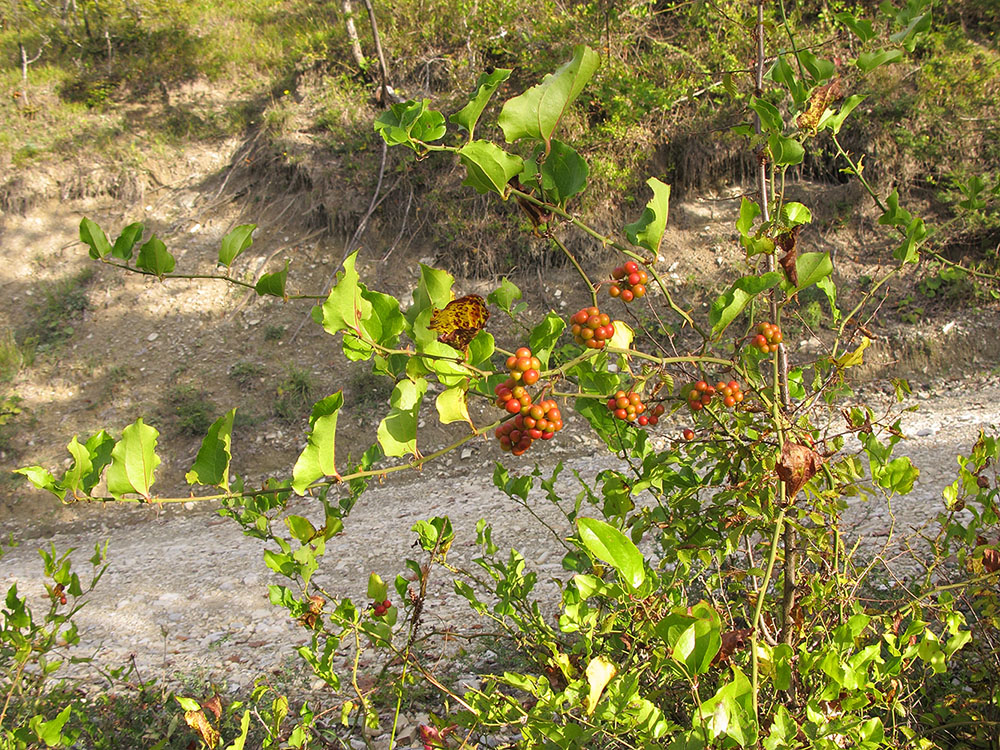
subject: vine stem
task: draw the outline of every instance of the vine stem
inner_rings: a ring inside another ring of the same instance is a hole
[[[781,509],[775,523],[769,550],[769,555],[766,571],[759,590],[754,613],[751,636],[752,664],[752,695],[754,711],[754,720],[759,725],[759,662],[757,650],[759,635],[761,613],[775,565],[786,510],[784,506],[784,483],[780,483]]]
[[[583,280],[590,292],[594,306],[598,307],[598,292],[597,288],[583,269],[575,257],[569,250],[564,243],[554,236],[548,237],[564,254],[569,260]]]
[[[167,279],[212,280],[222,281],[256,291],[256,285],[227,275],[213,274],[187,274],[175,273],[159,274],[125,264],[113,262],[102,258],[103,263],[114,268],[145,276],[151,276],[163,281]],[[322,300],[326,299],[328,295],[302,294],[286,295],[283,299],[288,300],[303,299]]]

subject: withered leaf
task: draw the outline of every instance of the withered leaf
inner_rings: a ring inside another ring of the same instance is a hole
[[[201,704],[202,708],[211,712],[215,717],[217,721],[220,719],[222,711],[221,702],[217,694],[212,697]]]
[[[473,338],[485,327],[490,315],[483,298],[477,295],[469,295],[449,302],[444,309],[434,309],[428,327],[439,334],[438,341],[447,344],[460,351],[465,352]]]
[[[716,665],[723,663],[734,653],[745,648],[752,632],[752,629],[735,629],[721,634],[721,646],[711,664]]]
[[[809,130],[815,132],[822,116],[828,107],[835,101],[843,97],[843,91],[840,79],[838,78],[823,86],[818,87],[812,92],[807,110],[798,116],[797,121],[798,127],[803,130]]]
[[[220,733],[211,724],[202,710],[197,711],[186,711],[184,715],[186,723],[198,734],[207,747],[212,748],[216,747],[221,739]]]
[[[790,503],[802,488],[818,471],[823,462],[822,457],[808,446],[789,441],[784,444],[780,458],[775,468],[778,476],[787,486],[787,498]]]
[[[798,287],[798,281],[796,264],[797,260],[797,244],[798,236],[802,225],[798,225],[777,237],[776,242],[777,247],[786,254],[777,260],[783,270],[788,281],[794,287]]]

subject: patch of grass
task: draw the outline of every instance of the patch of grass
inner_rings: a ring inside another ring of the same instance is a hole
[[[280,341],[284,336],[286,331],[286,327],[282,325],[267,325],[264,330],[264,341],[269,342],[273,342]]]
[[[392,392],[393,385],[390,379],[376,375],[367,369],[351,377],[349,382],[350,404],[351,411],[358,417],[368,414],[379,414],[386,404]]]
[[[230,367],[229,372],[229,376],[237,383],[241,390],[247,390],[252,387],[255,383],[265,372],[265,368],[260,364],[247,361],[239,361]]]
[[[217,409],[216,405],[209,400],[206,393],[202,390],[190,385],[175,385],[167,394],[164,400],[165,410],[170,418],[175,422],[177,432],[182,435],[194,437],[202,437],[206,434],[214,419],[214,415]]]
[[[288,421],[293,421],[301,417],[312,404],[312,395],[314,387],[311,373],[304,369],[290,366],[285,377],[277,388],[277,398],[274,405],[274,411],[277,416]]]
[[[22,355],[27,359],[33,359],[34,351],[43,352],[51,349],[73,336],[75,329],[73,323],[81,318],[85,310],[89,308],[86,286],[93,277],[94,271],[89,267],[74,275],[40,287],[41,299],[29,303],[30,321],[21,332]],[[28,357],[24,349],[31,349],[32,357]]]
[[[20,347],[18,346],[13,333],[10,329],[4,329],[0,336],[0,382],[11,382],[17,375],[20,370],[23,360],[23,356]]]

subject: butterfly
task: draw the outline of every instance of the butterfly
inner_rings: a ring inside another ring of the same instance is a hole
[[[437,340],[463,352],[467,351],[470,342],[485,326],[490,314],[482,297],[475,295],[468,295],[448,303],[444,309],[434,309],[428,327],[439,334]]]

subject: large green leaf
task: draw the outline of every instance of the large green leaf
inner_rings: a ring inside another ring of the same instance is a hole
[[[896,49],[884,49],[878,51],[861,53],[856,60],[856,65],[863,73],[867,73],[874,69],[883,65],[897,62],[902,60],[904,56],[902,50]]]
[[[91,258],[100,259],[104,257],[111,252],[111,246],[103,230],[94,222],[86,217],[81,220],[79,231],[80,240],[89,246],[89,254]]]
[[[862,44],[867,42],[874,38],[877,34],[873,27],[872,22],[867,19],[857,19],[850,13],[845,11],[834,14],[834,18],[848,27],[860,40]]]
[[[827,109],[821,118],[818,125],[818,129],[830,129],[835,135],[839,134],[845,120],[850,114],[867,96],[861,95],[853,95],[844,100],[838,112],[834,113],[832,109]]]
[[[111,256],[127,261],[131,259],[136,242],[141,238],[144,228],[143,223],[133,223],[124,228],[111,249]]]
[[[543,370],[548,369],[551,353],[566,325],[565,319],[555,313],[550,311],[543,320],[532,329],[529,336],[529,345],[534,355],[540,360]]]
[[[343,271],[338,273],[337,281],[322,306],[321,323],[326,331],[333,334],[345,329],[349,329],[361,334],[360,321],[371,314],[371,303],[362,295],[363,287],[359,283],[359,276],[355,268],[357,251],[344,258]]]
[[[508,144],[526,137],[544,142],[547,148],[558,125],[571,103],[575,100],[598,67],[599,59],[597,53],[585,46],[581,45],[574,48],[574,58],[524,93],[507,101],[504,106],[498,119]]]
[[[498,68],[489,73],[481,74],[476,85],[476,92],[469,102],[458,112],[449,117],[449,121],[468,131],[470,142],[474,136],[475,127],[482,112],[492,96],[502,83],[507,80],[512,72],[511,69]]]
[[[413,302],[404,316],[410,327],[410,335],[420,345],[436,341],[438,333],[427,327],[434,309],[444,309],[452,297],[453,276],[445,271],[421,264],[418,284],[412,295]],[[449,350],[450,355],[454,355],[454,350]]]
[[[316,480],[328,476],[339,477],[335,464],[335,450],[337,422],[340,410],[344,403],[342,390],[314,404],[310,418],[310,429],[307,445],[298,458],[293,469],[292,487],[298,495],[304,494],[307,487]]]
[[[591,518],[582,517],[577,519],[578,531],[581,541],[589,552],[599,559],[611,565],[619,575],[622,581],[632,588],[637,589],[645,581],[645,572],[643,556],[633,542],[619,530],[603,521]]]
[[[805,150],[801,143],[793,138],[790,138],[777,133],[772,133],[768,140],[768,146],[775,164],[779,166],[788,166],[801,163],[805,154]]]
[[[585,188],[589,171],[586,161],[571,147],[557,140],[552,140],[550,150],[547,157],[541,148],[535,153],[535,160],[524,163],[524,175],[520,178],[523,184],[540,186],[546,200],[564,207],[570,198],[579,193]]]
[[[833,267],[829,254],[824,252],[814,252],[800,254],[796,260],[797,285],[793,288],[792,284],[785,279],[781,281],[782,288],[787,292],[802,290],[811,286],[832,273]]]
[[[398,457],[408,454],[418,455],[416,442],[418,414],[422,400],[427,389],[427,381],[423,377],[415,380],[405,379],[396,384],[390,399],[392,409],[380,424],[377,433],[378,441],[385,455]]]
[[[144,424],[141,418],[134,423],[124,428],[122,437],[114,446],[111,452],[111,464],[107,472],[107,481],[108,491],[117,499],[128,493],[138,494],[145,498],[150,498],[149,490],[155,480],[154,473],[161,461],[155,452],[159,432],[151,426]]]
[[[226,267],[230,267],[235,258],[243,252],[251,245],[253,240],[252,235],[257,225],[253,224],[247,224],[235,227],[222,240],[218,258],[218,263]]]
[[[473,187],[479,193],[495,192],[506,198],[508,181],[521,172],[524,166],[522,159],[518,156],[507,153],[493,143],[486,141],[472,141],[458,150],[458,156],[468,172],[463,184]]]
[[[468,390],[468,382],[445,389],[438,395],[435,402],[439,417],[439,421],[444,424],[464,421],[473,426],[469,413],[467,400]]]
[[[718,337],[726,328],[744,309],[754,297],[764,291],[773,287],[781,281],[784,276],[779,272],[775,271],[756,276],[748,276],[738,279],[729,290],[718,297],[713,303],[709,313],[709,321],[712,326],[712,337]]]
[[[773,105],[765,100],[760,99],[753,97],[749,105],[752,110],[758,115],[762,129],[774,133],[781,133],[784,127],[779,110]]]
[[[653,198],[648,202],[644,211],[640,218],[635,222],[625,225],[625,231],[628,238],[631,243],[648,249],[657,257],[667,222],[669,209],[670,186],[655,178],[650,178],[646,184],[653,190]]]
[[[185,476],[189,484],[200,484],[220,487],[227,491],[229,490],[229,471],[231,459],[231,435],[236,409],[234,408],[214,422],[203,440],[192,468]]]
[[[163,242],[154,235],[145,243],[141,247],[136,262],[137,267],[159,276],[172,272],[175,267],[175,259],[167,250]]]

